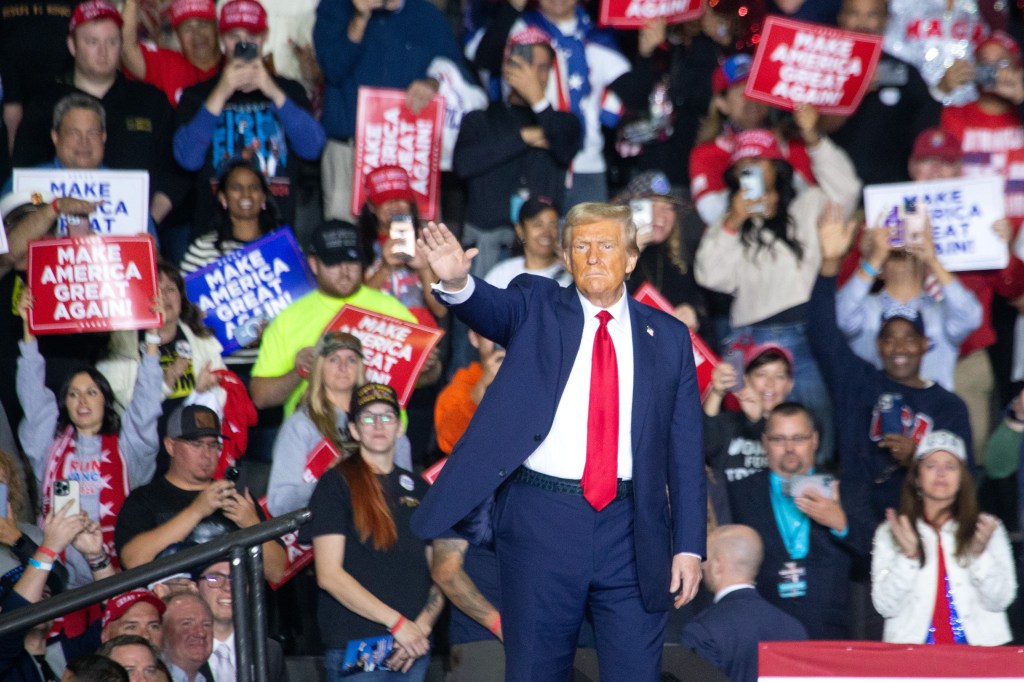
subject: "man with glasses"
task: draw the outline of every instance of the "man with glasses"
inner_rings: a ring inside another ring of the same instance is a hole
[[[842,498],[838,481],[830,476],[814,476],[818,434],[810,412],[800,403],[785,402],[773,409],[768,418],[762,441],[766,454],[768,468],[735,483],[729,488],[734,523],[752,526],[760,535],[764,544],[764,558],[755,584],[763,597],[800,621],[812,639],[847,639],[850,619],[848,584],[851,567],[856,559],[868,557],[873,526],[864,494],[855,486],[844,486]]]
[[[314,347],[331,321],[346,304],[415,323],[416,319],[403,304],[389,294],[363,285],[363,247],[358,230],[352,223],[333,220],[321,224],[312,235],[307,250],[307,261],[317,283],[317,289],[294,302],[272,321],[263,334],[257,360],[253,367],[249,393],[258,409],[284,405],[285,417],[293,413],[299,399],[306,389],[306,380],[314,360]]]
[[[169,545],[187,540],[199,544],[233,531],[258,524],[263,519],[248,491],[243,494],[236,490],[232,481],[213,480],[221,448],[221,425],[216,413],[205,406],[189,405],[177,408],[168,418],[165,445],[170,458],[170,467],[163,477],[133,491],[126,500],[115,529],[115,544],[123,567],[132,568],[151,561]],[[273,582],[279,580],[286,564],[285,551],[275,540],[263,544],[265,577]]]
[[[209,659],[209,675],[204,667],[201,671],[206,679],[212,682],[236,682],[236,660],[233,613],[233,589],[229,563],[225,561],[217,561],[197,573],[197,581],[199,594],[210,608],[213,616],[213,652]],[[277,641],[267,637],[268,668],[268,680],[287,682],[288,678],[281,646]]]

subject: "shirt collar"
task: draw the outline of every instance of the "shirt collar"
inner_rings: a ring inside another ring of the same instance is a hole
[[[713,603],[717,603],[727,595],[740,590],[747,589],[754,589],[754,584],[742,583],[740,584],[734,584],[720,590],[715,594]]]
[[[589,320],[595,317],[602,310],[606,310],[611,314],[613,319],[609,324],[619,324],[623,325],[627,324],[629,319],[628,310],[628,293],[624,284],[620,286],[622,294],[616,302],[607,308],[603,308],[596,306],[592,303],[577,288],[577,294],[582,305],[583,309],[584,319]]]

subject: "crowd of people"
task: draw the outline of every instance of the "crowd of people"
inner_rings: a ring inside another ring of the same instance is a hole
[[[604,679],[620,679],[615,657],[659,659],[661,642],[680,643],[736,681],[756,680],[759,640],[850,639],[991,646],[1023,641],[1024,619],[1015,604],[1024,514],[1024,235],[1024,57],[1024,10],[992,0],[706,0],[700,18],[671,26],[656,18],[634,31],[601,27],[598,0],[324,0],[302,3],[267,0],[29,0],[5,5],[0,24],[2,218],[7,248],[0,261],[0,460],[0,615],[306,506],[314,517],[299,533],[307,566],[277,539],[262,544],[273,638],[268,643],[269,679],[286,680],[285,654],[322,654],[329,678],[425,680],[433,651],[445,649],[447,680],[565,680],[575,646],[598,648]],[[225,558],[0,639],[0,679],[233,682],[236,660],[230,572]],[[28,322],[37,298],[26,280],[30,241],[86,234],[102,200],[13,187],[17,169],[147,171],[148,232],[157,246],[157,328],[35,336]],[[762,26],[771,14],[881,37],[883,53],[857,111],[841,117],[801,103],[785,111],[746,96]],[[270,235],[291,230],[315,286],[226,353],[185,284],[187,276]],[[924,206],[902,208],[899,234],[861,207],[865,185],[1001,177],[1006,203],[989,229],[1009,254],[1004,269],[959,271],[943,260]],[[414,116],[440,94],[444,102],[438,221],[423,221],[414,177],[397,164],[355,173],[359,89],[399,88]],[[423,363],[410,396],[375,380],[360,336],[328,327],[346,304],[447,332]],[[617,445],[618,459],[591,470],[598,438]],[[713,368],[697,386],[690,339]],[[639,312],[630,296],[647,292],[665,309]],[[527,633],[541,611],[554,621]]]

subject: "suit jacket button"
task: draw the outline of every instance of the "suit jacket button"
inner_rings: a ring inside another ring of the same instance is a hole
[[[535,434],[534,437],[535,442],[541,442],[543,439],[543,435],[541,434]]]
[[[499,477],[505,477],[506,475],[506,470],[503,469],[498,472]]]

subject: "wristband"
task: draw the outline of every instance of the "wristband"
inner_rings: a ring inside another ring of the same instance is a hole
[[[37,548],[36,552],[41,552],[49,557],[51,561],[56,561],[58,557],[57,553],[51,549],[43,545],[42,545]]]
[[[405,624],[406,620],[405,615],[400,615],[398,619],[393,626],[387,629],[394,636],[400,628]]]
[[[37,569],[45,571],[51,571],[53,567],[54,563],[44,563],[33,558],[29,560],[29,565]]]
[[[50,205],[56,214],[60,215],[62,213],[61,212],[59,208],[59,198],[54,198]]]
[[[501,618],[500,613],[498,613],[491,624],[487,629],[496,637],[498,637],[498,634],[501,629]]]
[[[867,260],[861,260],[860,266],[864,271],[867,274],[873,278],[878,277],[879,271],[872,266]]]
[[[108,554],[104,553],[100,558],[95,561],[87,559],[88,564],[91,571],[98,571],[106,568],[111,565],[111,560]]]
[[[145,343],[150,345],[161,346],[161,340],[160,335],[155,333],[147,332],[144,337]]]

